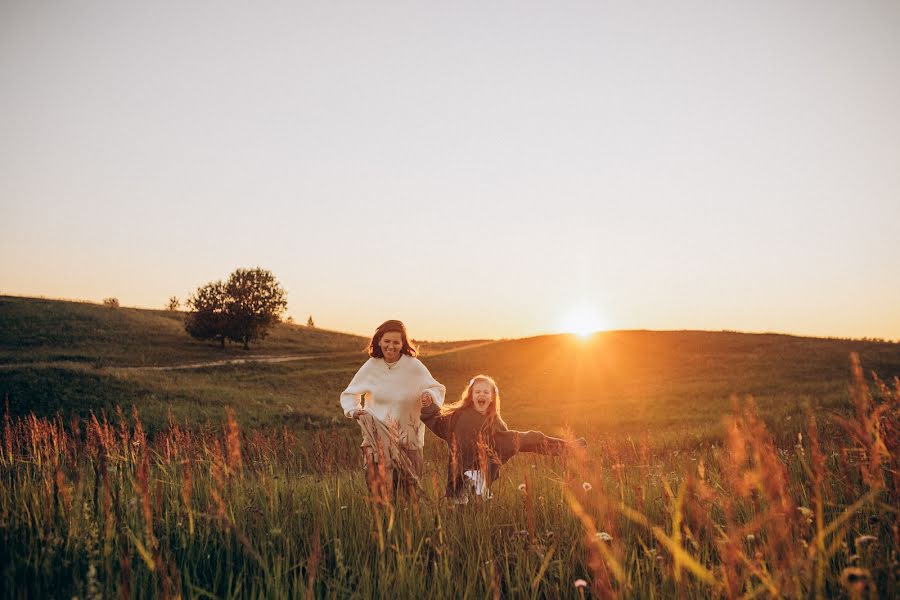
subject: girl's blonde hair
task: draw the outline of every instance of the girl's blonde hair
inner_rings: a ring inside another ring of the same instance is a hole
[[[491,420],[502,420],[500,416],[500,397],[498,385],[492,377],[480,374],[469,380],[468,384],[462,393],[458,401],[449,405],[444,405],[441,409],[441,414],[448,415],[467,407],[473,406],[473,388],[475,383],[482,381],[489,383],[492,388],[492,401],[487,410],[487,417]]]

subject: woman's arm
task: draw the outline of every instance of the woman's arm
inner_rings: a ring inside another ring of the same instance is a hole
[[[431,395],[435,406],[439,407],[444,403],[446,387],[435,380],[425,365],[417,359],[416,360],[420,368],[420,380],[422,391]]]
[[[372,359],[369,359],[356,373],[347,387],[341,394],[340,401],[341,406],[346,417],[352,417],[352,411],[358,410],[362,409],[361,396],[371,392],[371,386],[369,380],[369,369]]]

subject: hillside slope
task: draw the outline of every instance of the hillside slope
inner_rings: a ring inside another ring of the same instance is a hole
[[[456,396],[474,374],[483,373],[493,376],[500,386],[504,418],[511,427],[549,429],[560,433],[565,425],[582,434],[637,434],[647,431],[666,431],[669,436],[703,434],[718,429],[722,418],[731,408],[733,394],[742,402],[750,395],[770,419],[801,417],[807,404],[817,410],[843,409],[847,407],[851,352],[859,353],[864,369],[888,381],[900,375],[900,344],[796,337],[787,335],[689,331],[616,331],[598,334],[585,341],[570,335],[547,336],[500,342],[458,353],[436,356],[427,363],[433,372]]]
[[[752,395],[767,420],[801,419],[807,404],[816,412],[847,409],[851,353],[859,354],[864,368],[887,380],[900,376],[900,344],[797,337],[788,335],[685,331],[614,331],[583,340],[567,334],[494,342],[457,342],[426,345],[422,358],[437,379],[448,386],[448,401],[456,400],[469,378],[481,372],[494,376],[500,384],[504,417],[511,427],[561,433],[568,427],[582,435],[654,435],[673,440],[720,435],[721,418],[730,410],[733,394],[742,401]],[[178,421],[196,425],[220,423],[226,407],[233,407],[246,427],[292,427],[352,426],[337,407],[340,392],[366,358],[363,337],[282,325],[256,350],[247,353],[234,346],[225,350],[190,340],[180,329],[180,315],[164,311],[112,310],[102,306],[0,297],[0,366],[0,396],[8,398],[11,414],[88,414],[92,411],[138,408],[148,429],[163,427],[170,412]],[[180,370],[153,370],[145,366],[289,354],[315,356],[283,363],[249,363]]]
[[[358,336],[284,323],[275,326],[263,342],[252,345],[249,352],[229,343],[224,350],[213,343],[193,340],[184,332],[184,312],[128,308],[113,309],[96,304],[53,300],[0,296],[0,364],[17,364],[70,361],[99,366],[157,366],[264,355],[305,354],[356,351],[365,346],[367,340]]]

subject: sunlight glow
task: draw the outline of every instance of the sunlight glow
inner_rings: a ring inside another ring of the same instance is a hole
[[[560,328],[563,332],[575,334],[582,338],[586,338],[599,330],[606,329],[608,325],[601,315],[592,307],[588,306],[579,306],[569,311],[564,317],[561,322]]]

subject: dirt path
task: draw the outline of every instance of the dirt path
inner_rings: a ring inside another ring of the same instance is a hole
[[[358,352],[339,352],[339,353],[292,355],[250,357],[172,365],[154,366],[108,367],[92,370],[121,373],[148,371],[162,371],[185,370],[257,363],[282,363],[286,362],[310,360],[321,358],[333,358],[358,354]],[[10,364],[0,365],[0,370],[25,367],[38,368],[62,368],[91,369],[86,363],[73,361],[55,361],[25,364]],[[431,357],[479,347],[495,343],[495,341],[486,341],[447,349],[428,352],[424,357]]]
[[[335,357],[348,356],[355,353],[341,352],[343,353],[274,356],[253,357],[176,365],[162,366],[128,367],[111,367],[111,369],[121,371],[161,371],[194,369],[253,363],[277,363]],[[426,355],[430,357],[474,348],[494,343],[493,341],[487,341],[431,352]]]
[[[278,363],[295,361],[310,360],[318,358],[332,358],[340,356],[347,356],[351,353],[342,353],[297,355],[253,357],[183,364],[159,366],[125,367],[109,367],[108,370],[123,372],[184,370],[256,363]]]

